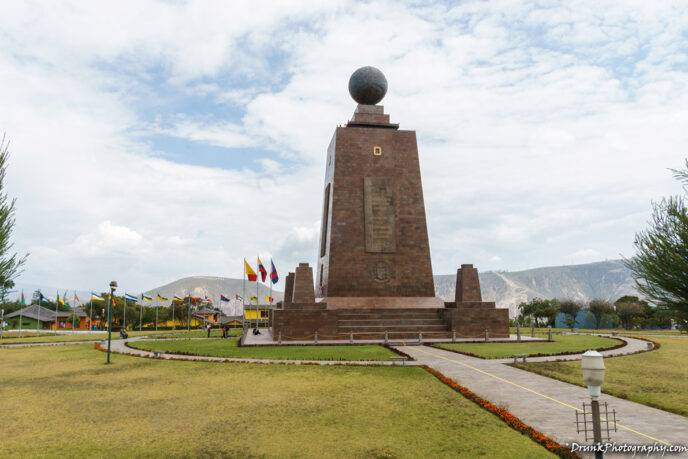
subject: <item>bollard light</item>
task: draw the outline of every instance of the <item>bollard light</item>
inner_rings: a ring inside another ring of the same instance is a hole
[[[584,382],[588,388],[591,397],[596,398],[601,395],[601,387],[604,381],[605,372],[605,368],[602,354],[593,350],[588,350],[582,356],[581,364]]]

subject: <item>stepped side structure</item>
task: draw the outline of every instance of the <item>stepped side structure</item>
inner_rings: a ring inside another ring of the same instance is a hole
[[[284,302],[273,313],[273,338],[285,340],[311,339],[317,333],[321,339],[409,339],[422,335],[428,338],[447,338],[454,334],[465,337],[489,335],[493,337],[508,337],[508,310],[495,309],[494,303],[482,302],[477,270],[470,265],[462,265],[458,272],[456,302],[447,303],[435,296],[417,143],[415,131],[399,130],[379,103],[386,93],[387,82],[380,70],[365,66],[354,73],[349,82],[350,93],[358,103],[352,118],[346,125],[336,128],[327,151],[319,253],[314,285],[313,269],[304,262],[287,276]]]

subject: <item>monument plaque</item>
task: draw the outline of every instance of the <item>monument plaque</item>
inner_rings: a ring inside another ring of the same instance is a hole
[[[366,252],[373,253],[394,253],[396,249],[395,205],[394,192],[391,179],[379,177],[364,177],[364,199],[365,203],[364,216],[366,244]]]

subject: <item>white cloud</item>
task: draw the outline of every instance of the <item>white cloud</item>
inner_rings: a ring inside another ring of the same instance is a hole
[[[460,263],[473,262],[477,267],[514,269],[630,255],[634,232],[644,226],[652,199],[681,190],[666,169],[680,166],[688,138],[688,60],[682,48],[688,22],[682,2],[650,3],[579,2],[544,6],[501,1],[422,6],[395,2],[258,3],[252,2],[213,3],[123,2],[107,5],[75,2],[36,5],[18,2],[7,5],[0,19],[0,107],[0,127],[12,140],[8,191],[18,197],[16,248],[32,253],[25,276],[27,282],[95,288],[117,277],[121,284],[143,289],[188,274],[240,275],[242,257],[255,253],[273,255],[282,272],[316,255],[320,215],[325,151],[336,125],[344,123],[355,109],[346,90],[348,76],[357,66],[372,64],[383,69],[391,86],[383,104],[401,128],[417,130],[434,268],[437,273],[453,272]],[[141,137],[152,130],[200,144],[271,151],[277,156],[253,158],[260,169],[198,167],[163,160]],[[196,95],[217,110],[207,116],[166,108],[150,116],[158,96],[170,101]],[[220,113],[230,105],[240,116],[224,119]]]
[[[109,221],[105,221],[99,224],[95,232],[79,235],[74,242],[73,247],[78,254],[87,256],[96,255],[106,255],[113,252],[130,252],[140,250],[144,238],[137,232],[125,226],[114,225]]]

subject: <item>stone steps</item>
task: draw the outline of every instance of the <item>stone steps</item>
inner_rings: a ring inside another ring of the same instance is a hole
[[[365,319],[350,319],[338,320],[338,327],[358,326],[365,325],[372,323],[389,326],[406,325],[445,325],[444,321],[436,317],[434,318],[410,318],[412,319],[403,318]]]
[[[385,335],[384,331],[380,332],[365,332],[343,333],[339,333],[342,340],[347,340],[353,338],[354,341],[359,340],[377,340],[384,339]],[[387,336],[388,340],[393,341],[403,340],[414,341],[418,340],[419,336],[419,332],[415,331],[400,331],[394,332],[388,331]],[[443,339],[450,340],[452,337],[452,331],[440,331],[432,332],[422,331],[422,339]]]
[[[440,319],[441,317],[438,312],[414,312],[398,314],[374,312],[364,313],[340,313],[338,315],[338,320],[369,320],[392,319],[426,319],[430,320],[435,319]]]
[[[338,332],[349,332],[351,331],[356,332],[379,331],[384,332],[385,330],[390,331],[396,331],[400,332],[405,331],[412,331],[416,332],[421,331],[447,331],[449,327],[445,324],[431,324],[409,325],[365,324],[367,325],[347,326],[338,326]]]
[[[388,339],[401,340],[418,339],[419,333],[423,334],[425,338],[451,338],[451,331],[449,326],[443,319],[440,310],[434,309],[412,308],[414,309],[361,309],[340,311],[338,315],[337,328],[338,334],[343,335],[345,339],[359,340],[364,339],[383,339],[386,331]]]

